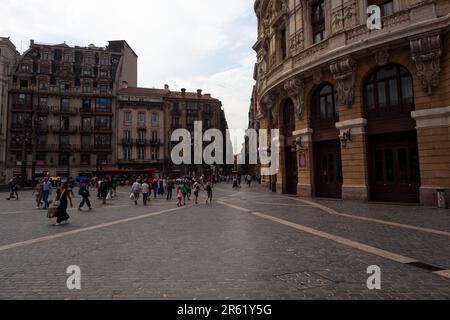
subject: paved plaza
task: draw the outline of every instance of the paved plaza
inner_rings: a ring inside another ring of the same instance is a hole
[[[128,198],[128,189],[121,188],[118,199],[111,201],[105,206],[95,200],[93,212],[72,210],[70,224],[59,227],[51,226],[54,221],[47,219],[44,211],[36,209],[30,192],[21,192],[21,201],[6,201],[7,193],[0,196],[0,299],[234,299],[450,299],[450,211],[412,206],[373,204],[355,202],[301,199],[270,193],[259,186],[232,191],[231,184],[216,185],[213,205],[206,205],[204,197],[197,206],[191,202],[185,207],[177,209],[175,200],[168,201],[161,197],[145,208],[141,203],[136,207]],[[66,272],[69,266],[79,266],[81,271],[81,290],[68,290],[66,283],[69,276]],[[378,266],[381,271],[381,290],[368,290],[367,283],[369,266]]]

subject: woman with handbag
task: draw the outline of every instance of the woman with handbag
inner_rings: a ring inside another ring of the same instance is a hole
[[[72,198],[68,189],[68,185],[67,182],[65,182],[61,184],[61,188],[57,190],[57,197],[56,202],[58,210],[57,211],[57,221],[56,226],[59,226],[64,223],[67,223],[70,217],[67,212],[68,204],[69,201],[72,208],[73,208]]]

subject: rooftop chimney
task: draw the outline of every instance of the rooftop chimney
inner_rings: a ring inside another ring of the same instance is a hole
[[[203,90],[199,89],[197,91],[198,96],[201,97],[202,95],[202,91]]]
[[[170,85],[166,84],[164,86],[166,92],[167,92],[171,91],[169,90],[169,86]]]
[[[30,40],[30,46],[32,46],[36,43],[35,42],[34,40]]]
[[[122,81],[121,89],[127,89],[128,87],[128,82],[126,81]]]
[[[186,94],[186,89],[184,88],[182,88],[181,91],[183,98]]]

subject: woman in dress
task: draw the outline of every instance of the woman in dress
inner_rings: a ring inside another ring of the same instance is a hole
[[[70,205],[73,209],[73,205],[71,196],[69,191],[68,188],[67,182],[65,182],[61,184],[61,188],[57,190],[57,197],[56,201],[59,201],[59,203],[57,211],[57,221],[56,226],[59,226],[64,223],[67,223],[70,217],[67,212],[68,204],[70,201]]]

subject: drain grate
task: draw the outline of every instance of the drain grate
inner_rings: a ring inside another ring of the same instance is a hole
[[[322,288],[332,285],[333,281],[323,277],[313,272],[305,271],[303,272],[293,273],[289,274],[279,275],[275,276],[275,278],[296,289],[301,290],[305,290],[317,288]]]

